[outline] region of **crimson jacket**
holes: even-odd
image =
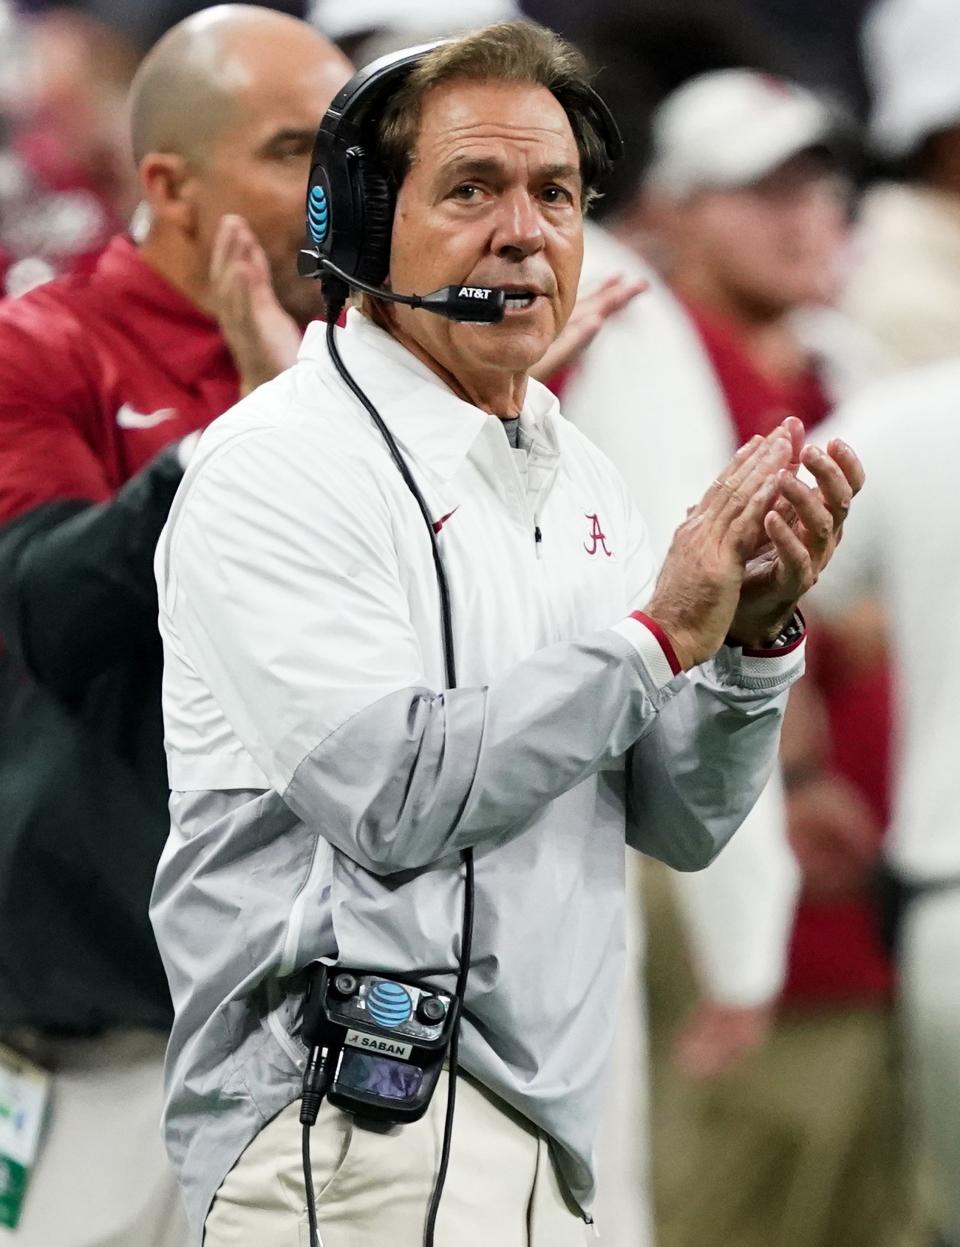
[[[169,998],[147,919],[147,899],[168,823],[159,693],[161,662],[151,557],[182,472],[175,444],[237,401],[239,385],[235,367],[216,324],[151,269],[128,239],[117,237],[90,274],[59,279],[0,305],[0,727],[0,1025],[29,1024],[52,1031],[87,1032],[113,1025],[167,1025]]]

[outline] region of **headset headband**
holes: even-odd
[[[400,82],[424,55],[450,41],[436,40],[431,42],[384,55],[361,69],[342,87],[329,106],[319,128],[329,130],[335,137],[340,121],[361,127],[378,102],[384,101],[398,89]]]

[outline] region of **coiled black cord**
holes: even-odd
[[[336,342],[336,323],[344,304],[328,297],[326,342],[331,359],[339,375],[370,416],[385,442],[393,460],[419,508],[429,535],[440,601],[441,630],[447,689],[456,688],[456,671],[449,587],[432,518],[415,479],[392,434],[373,404],[344,364]],[[461,854],[464,867],[464,899],[458,975],[455,991],[456,1013],[451,1033],[448,1060],[447,1098],[441,1155],[425,1224],[424,1247],[434,1247],[436,1223],[449,1164],[456,1100],[460,1031],[473,942],[475,891],[473,849],[468,847]],[[309,1142],[310,1124],[304,1123],[302,1135],[302,1157],[311,1247],[322,1247],[317,1222]],[[304,1082],[305,1092],[311,1067],[318,1071],[318,1053],[311,1053]]]
[[[424,1247],[434,1247],[435,1228],[449,1163],[455,1109],[459,1054],[460,1026],[472,948],[475,897],[473,849],[463,850],[462,859],[465,867],[464,902],[459,971],[456,987],[457,1013],[451,1035],[448,1060],[447,1102],[441,1156],[425,1226]]]
[[[313,1184],[312,1165],[310,1149],[310,1133],[312,1125],[304,1123],[302,1127],[302,1161],[307,1207],[310,1247],[324,1247],[319,1233]]]
[[[456,675],[450,595],[433,520],[417,483],[392,434],[374,405],[345,366],[336,343],[336,319],[340,311],[328,305],[328,317],[326,339],[328,350],[337,372],[370,416],[385,442],[392,458],[420,510],[429,536],[439,594],[443,649],[447,688],[456,687]]]

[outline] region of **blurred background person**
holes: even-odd
[[[896,739],[893,814],[882,884],[887,934],[899,957],[901,1010],[908,1043],[910,1093],[925,1159],[933,1163],[926,1177],[944,1245],[960,1241],[956,1193],[960,1168],[960,1123],[956,1094],[958,1086],[955,973],[943,976],[957,924],[950,883],[957,875],[945,813],[943,758],[957,746],[953,721],[932,732],[950,686],[950,666],[936,662],[936,672],[908,652],[904,624],[913,608],[906,595],[917,592],[925,602],[952,589],[937,550],[938,528],[909,557],[898,544],[880,554],[881,534],[893,533],[881,511],[889,506],[891,521],[903,520],[911,540],[920,534],[920,523],[951,524],[950,494],[938,495],[935,474],[929,476],[930,514],[905,512],[893,498],[898,476],[922,470],[910,455],[895,463],[890,446],[896,420],[911,437],[926,435],[948,461],[953,437],[950,414],[960,394],[955,360],[960,358],[960,89],[954,69],[960,50],[960,12],[947,0],[879,0],[863,27],[864,57],[872,90],[869,138],[879,180],[867,190],[843,307],[883,341],[897,367],[910,370],[880,401],[870,435],[879,478],[863,544],[843,560],[853,577],[840,596],[826,595],[820,604],[849,653],[882,654],[890,644],[895,678]],[[865,412],[859,401],[840,412],[836,422],[864,424]],[[945,896],[938,908],[931,898],[942,888]]]
[[[0,290],[17,295],[62,271],[88,271],[110,236],[125,225],[135,204],[135,181],[129,156],[125,96],[140,56],[124,37],[79,9],[32,12],[8,8],[0,55],[10,72],[0,72],[0,243],[8,257]]]
[[[130,153],[127,93],[136,68],[150,47],[175,23],[208,6],[195,0],[24,0],[0,7],[0,245],[7,259],[0,267],[0,289],[16,296],[62,272],[89,272],[112,235],[128,226],[140,194]],[[265,6],[303,17],[305,3],[298,0],[270,0]]]
[[[738,443],[777,423],[777,413],[787,410],[813,427],[827,414],[837,397],[861,386],[888,367],[882,349],[829,306],[839,285],[853,187],[849,175],[852,150],[838,117],[816,96],[788,80],[744,69],[730,69],[699,76],[670,95],[653,116],[651,159],[631,203],[616,216],[619,233],[651,258],[685,311],[718,379]]]
[[[881,944],[871,884],[884,821],[885,677],[830,656],[821,663],[833,680],[826,709],[818,692],[797,700],[783,756],[791,835],[804,872],[804,898],[794,927],[786,992],[771,1035],[765,1041],[779,980],[769,971],[767,999],[738,1000],[732,991],[701,1004],[688,1022],[695,992],[678,950],[676,916],[661,887],[651,887],[650,971],[654,1030],[654,1155],[659,1241],[667,1247],[701,1244],[875,1244],[898,1241],[905,1218],[890,1015],[891,968]],[[661,543],[693,494],[686,472],[706,460],[714,472],[731,447],[790,412],[815,427],[842,394],[854,392],[887,367],[883,353],[871,339],[826,306],[840,281],[849,207],[850,146],[835,114],[814,95],[771,75],[728,70],[702,75],[670,96],[653,118],[650,168],[633,165],[633,193],[616,202],[607,218],[618,238],[592,236],[587,266],[595,277],[627,265],[624,241],[656,258],[666,279],[605,328],[564,392],[565,409],[621,466]],[[750,888],[762,895],[776,876],[743,864],[727,885],[728,902]],[[844,753],[831,748],[831,705],[845,731],[855,725],[861,738]],[[708,997],[714,961],[693,941],[692,965]],[[770,846],[779,824],[773,807],[757,844]],[[682,897],[688,919],[711,909]]]
[[[840,624],[861,614],[864,602],[877,602],[883,610],[896,673],[897,741],[893,811],[885,853],[890,879],[892,933],[899,951],[900,1003],[906,1037],[910,1088],[921,1137],[935,1165],[936,1247],[960,1245],[960,929],[960,842],[955,791],[960,673],[949,646],[924,644],[931,606],[943,620],[955,619],[960,611],[960,575],[957,570],[956,541],[960,518],[955,466],[960,452],[960,359],[907,373],[843,406],[829,424],[829,435],[861,435],[872,488],[862,530],[844,551],[838,584],[816,594],[817,610]],[[912,500],[906,496],[915,484],[921,491]]]
[[[52,1116],[14,1238],[18,1247],[182,1247],[185,1231],[178,1197],[158,1136],[162,1063],[171,1004],[146,913],[155,867],[169,827],[160,709],[160,654],[152,564],[154,548],[196,433],[286,359],[315,310],[316,288],[295,275],[295,254],[303,236],[303,192],[318,117],[352,70],[345,57],[305,23],[261,8],[228,5],[190,19],[167,35],[141,66],[132,95],[133,144],[151,224],[139,247],[124,235],[112,240],[88,277],[63,277],[0,305],[0,627],[6,648],[0,660],[0,1038],[53,1072]]]
[[[872,151],[885,177],[866,194],[852,271],[844,296],[845,309],[884,343],[899,366],[919,365],[960,355],[960,77],[955,70],[960,56],[960,11],[952,0],[880,0],[864,26],[865,57],[874,95],[869,130]]]

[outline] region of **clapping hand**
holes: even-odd
[[[747,647],[763,647],[775,638],[792,615],[802,594],[811,588],[835,551],[852,498],[863,484],[864,472],[853,450],[834,439],[825,451],[803,444],[803,425],[790,417],[766,438],[755,437],[739,450],[675,534],[647,611],[668,634],[684,670],[713,655],[728,636]],[[813,474],[815,486],[806,486],[795,475],[801,462]]]
[[[777,636],[792,615],[801,596],[813,587],[838,545],[852,500],[864,483],[864,470],[852,448],[839,439],[833,439],[825,450],[813,445],[803,445],[803,425],[793,417],[783,423],[791,435],[796,457],[814,478],[814,486],[805,485],[796,475],[796,462],[777,474],[778,501],[763,520],[766,541],[746,565],[739,605],[730,630],[733,638],[750,647],[762,647]]]

